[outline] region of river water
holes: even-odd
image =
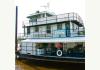
[[[15,70],[85,70],[85,64],[83,63],[79,63],[81,64],[77,63],[66,63],[52,62],[43,61],[29,60],[16,60],[16,66]]]

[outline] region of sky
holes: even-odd
[[[18,33],[23,33],[22,24],[24,22],[29,19],[26,18],[26,17],[33,13],[35,13],[38,9],[39,11],[43,11],[47,10],[43,7],[41,6],[47,5],[48,2],[49,4],[49,9],[46,9],[50,12],[53,12],[58,15],[58,14],[62,14],[72,12],[78,13],[81,17],[84,23],[85,21],[86,16],[85,11],[85,0],[16,0],[15,3],[16,6],[18,6]]]

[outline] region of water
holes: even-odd
[[[16,66],[15,70],[85,70],[85,64],[84,63],[80,64],[74,63],[66,63],[52,62],[41,61],[29,60],[16,60]]]

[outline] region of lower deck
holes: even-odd
[[[20,57],[23,58],[30,59],[43,60],[54,61],[69,62],[84,62],[85,60],[85,43],[83,42],[73,42],[65,43],[61,42],[53,43],[40,43],[26,42],[22,42],[21,45],[21,49],[19,53]]]

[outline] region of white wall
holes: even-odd
[[[62,24],[62,29],[65,29],[65,23]]]
[[[21,53],[24,54],[30,53],[34,55],[36,54],[36,50],[35,52],[36,48],[36,43],[28,42],[22,42],[21,45]],[[27,49],[26,47],[27,45]],[[27,50],[27,51],[26,52],[26,50]],[[33,51],[32,52],[32,50],[33,50]]]
[[[76,44],[77,43],[68,43],[66,44],[67,48],[74,48]]]
[[[25,28],[25,34],[27,34],[27,28]]]
[[[46,31],[46,26],[45,25],[43,26],[39,26],[39,32],[40,32],[43,31],[41,32]]]
[[[63,46],[63,48],[66,52],[69,48],[73,48],[76,44],[77,43],[64,43]]]
[[[33,33],[34,31],[33,27],[30,27],[30,33]]]
[[[63,48],[66,52],[69,48],[74,48],[77,44],[81,43],[81,42],[77,43],[73,42],[75,43],[63,43]],[[84,48],[85,46],[85,42],[82,42],[82,43]]]
[[[51,24],[51,29],[53,30],[57,30],[57,24],[53,24],[52,26]]]

